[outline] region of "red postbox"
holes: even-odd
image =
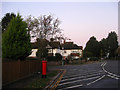
[[[42,78],[46,78],[47,65],[47,61],[42,61]]]

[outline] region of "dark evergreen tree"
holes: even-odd
[[[10,25],[9,23],[7,30],[2,34],[2,54],[3,58],[16,59],[16,60],[20,59],[21,60],[26,59],[24,58],[31,54],[31,47],[30,40],[30,36],[27,32],[27,26],[26,21],[25,23],[19,14],[18,13],[17,17],[11,19],[13,20],[10,21]]]
[[[100,53],[99,43],[94,36],[92,37],[91,37],[89,41],[87,43],[84,51],[87,52],[91,53],[90,56],[92,55],[94,57],[99,57]]]
[[[2,31],[3,33],[6,29],[8,25],[13,17],[15,17],[17,16],[13,13],[9,14],[11,13],[6,13],[6,14],[2,19],[2,25],[1,23],[2,27]]]
[[[115,53],[118,47],[117,34],[114,32],[110,32],[107,38],[106,37],[107,41],[107,46],[108,44],[107,48],[109,55],[109,57],[115,57]]]
[[[103,38],[99,43],[100,43],[100,49],[101,57],[106,57],[108,52],[107,47],[108,49],[107,39]]]

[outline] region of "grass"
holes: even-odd
[[[55,71],[51,71],[46,75],[49,77],[53,77],[57,75],[60,71],[58,70],[53,70]]]
[[[28,85],[23,88],[29,88],[27,89],[34,88],[45,88],[45,86],[49,84],[50,80],[60,72],[61,71],[55,70],[50,70],[52,71],[48,71],[47,76],[47,78],[40,78],[32,82]]]

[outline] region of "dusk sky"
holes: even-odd
[[[41,15],[47,15],[51,14],[52,15],[56,18],[59,18],[60,22],[61,20],[60,28],[64,30],[63,32],[65,36],[71,39],[74,43],[84,47],[91,36],[95,36],[99,42],[102,38],[106,38],[111,31],[115,31],[118,35],[118,3],[116,2],[3,2],[2,5],[2,18],[6,13],[10,13],[12,12],[16,14],[19,12],[25,20],[25,18],[30,15],[37,17]]]

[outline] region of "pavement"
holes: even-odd
[[[120,72],[118,68],[119,68],[119,65],[118,65],[120,61],[113,60],[111,61],[112,60],[108,60],[106,61],[98,62],[91,64],[77,65],[73,65],[57,66],[50,66],[49,69],[62,69],[67,71],[62,75],[58,77],[61,77],[55,81],[52,89],[54,90],[55,89],[59,90],[74,89],[79,90],[81,88],[112,88],[117,89],[119,88],[120,90]],[[57,82],[59,83],[55,84]]]

